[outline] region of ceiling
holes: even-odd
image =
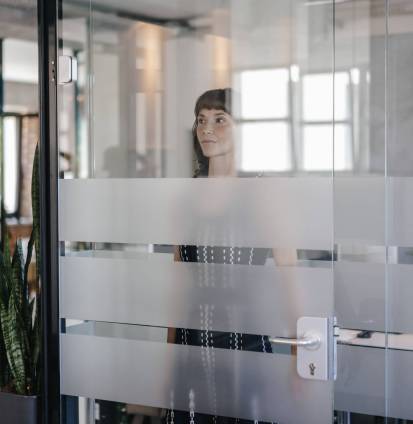
[[[227,0],[119,0],[115,1],[111,0],[63,0],[63,2],[89,6],[91,4],[93,8],[97,10],[101,9],[116,12],[142,15],[159,19],[171,20],[176,19],[185,19],[197,16],[204,15],[210,11],[217,8],[232,8],[234,4],[238,7],[243,7],[243,3],[249,3],[257,0],[239,0],[235,1]],[[357,7],[363,4],[369,8],[372,17],[377,16],[384,16],[386,11],[386,0],[335,0],[336,6],[346,6],[350,9]],[[413,14],[413,0],[389,0],[389,11],[393,14]],[[286,4],[304,5],[310,7],[325,6],[333,3],[333,0],[271,0],[279,3],[281,7]],[[265,1],[260,0],[262,5]]]
[[[118,15],[135,19],[139,17],[162,21],[177,20],[185,20],[206,15],[212,10],[233,7],[233,0],[94,0],[63,0],[63,7],[81,9],[84,15],[92,4],[92,10],[105,12],[109,15]],[[29,40],[37,40],[37,0],[0,0],[0,38],[15,38]],[[384,18],[386,11],[386,0],[336,0],[336,4],[341,10],[340,18],[350,20],[355,18],[354,11],[363,7],[369,10],[370,18]],[[389,9],[393,22],[399,18],[406,20],[406,17],[413,15],[413,0],[390,0]],[[304,4],[309,7],[319,7],[331,3],[331,0],[277,0],[281,4],[295,1],[299,4]],[[248,3],[255,0],[237,0],[236,4],[242,7],[243,2]],[[347,19],[345,9],[348,11]],[[413,24],[410,32],[413,32]]]
[[[92,4],[92,9],[96,11],[104,11],[125,16],[138,16],[147,17],[150,19],[165,21],[172,20],[183,20],[198,16],[202,16],[214,9],[226,7],[227,9],[232,0],[117,0],[116,2],[112,0],[76,0],[62,0],[68,5],[74,5],[88,7]]]

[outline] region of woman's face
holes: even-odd
[[[200,144],[203,154],[208,158],[227,154],[233,151],[233,143],[234,123],[231,115],[222,110],[216,109],[201,109],[197,117],[197,126],[196,131],[198,140]]]

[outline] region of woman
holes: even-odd
[[[235,127],[231,112],[232,93],[230,88],[207,91],[198,98],[195,107],[195,120],[192,131],[197,162],[195,177],[236,177],[234,134]],[[201,330],[187,329],[180,329],[168,332],[168,340],[173,343],[213,348],[243,350],[272,353],[272,349],[267,336],[224,332],[212,331],[204,324],[213,320],[213,310],[206,305],[207,310],[202,310],[199,323],[194,323],[194,327],[202,328]],[[175,259],[184,262],[247,265],[264,265],[272,249],[251,248],[247,247],[180,245],[175,252]],[[168,411],[167,421],[179,424],[184,422],[207,423],[224,423],[247,422],[243,420],[202,414],[196,414],[196,407],[188,412],[178,411]],[[214,384],[213,378],[214,370],[205,376],[207,384],[213,388]],[[201,354],[206,356],[210,365],[215,362],[210,358],[214,353],[213,349],[208,353],[201,349]]]
[[[198,99],[195,106],[195,120],[192,130],[195,152],[197,157],[198,165],[196,176],[220,177],[221,176],[236,176],[234,148],[234,123],[231,112],[232,92],[230,88],[205,91]]]

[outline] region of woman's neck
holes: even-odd
[[[235,162],[233,153],[230,154],[215,156],[209,159],[208,177],[231,176],[236,176]]]

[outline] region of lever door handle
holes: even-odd
[[[317,348],[320,346],[321,342],[320,337],[316,336],[312,336],[308,335],[309,336],[304,336],[300,338],[291,338],[275,337],[269,338],[270,343],[285,345],[290,345],[304,347],[308,347]]]
[[[296,333],[298,337],[294,338],[290,337],[268,337],[269,342],[274,344],[296,346],[296,352],[297,372],[299,376],[306,379],[323,380],[334,380],[336,376],[336,342],[335,331],[337,331],[336,321],[335,317],[311,317],[305,316],[299,318],[297,322]]]

